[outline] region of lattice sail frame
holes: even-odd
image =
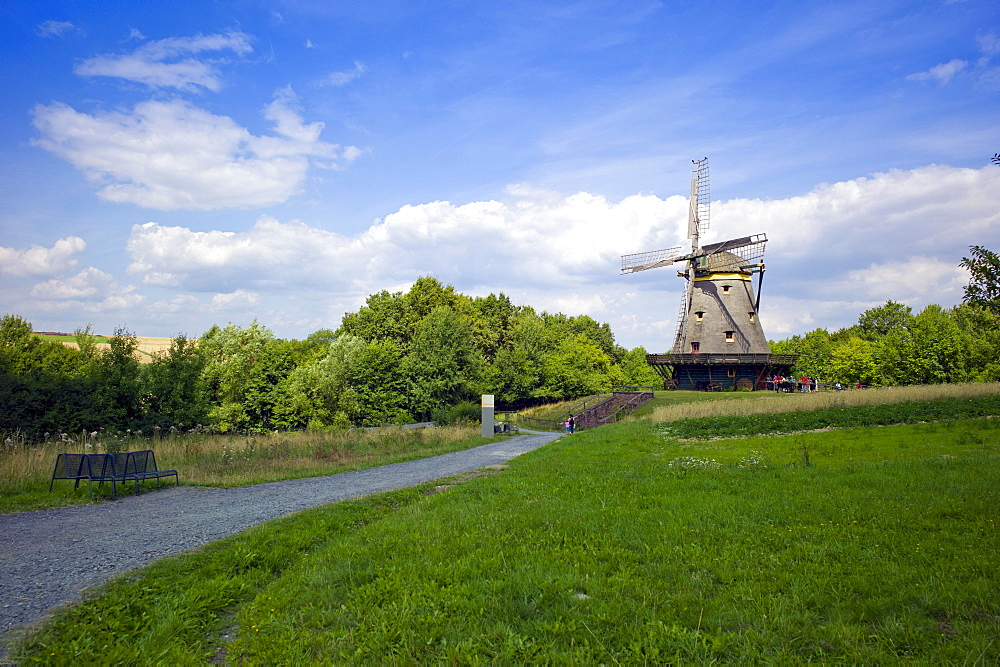
[[[621,274],[627,274],[668,265],[673,263],[683,257],[680,246],[673,248],[636,253],[622,256]]]

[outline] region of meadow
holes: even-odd
[[[993,414],[888,425],[843,425],[799,432],[797,409],[768,424],[783,434],[714,435],[697,414],[667,422],[654,416],[670,406],[650,405],[646,417],[568,436],[512,461],[501,474],[471,478],[438,493],[441,482],[310,510],[263,525],[190,554],[169,558],[107,585],[26,639],[16,655],[23,662],[303,663],[532,662],[607,664],[682,662],[941,662],[996,663],[1000,658],[1000,554],[1000,490],[1000,424]],[[712,420],[723,434],[772,397],[756,396],[748,400],[717,400]],[[929,405],[958,399],[991,413],[995,391],[924,393],[909,403]],[[868,403],[884,414],[896,414],[896,403]],[[685,424],[698,424],[695,436],[673,434]],[[861,403],[805,410],[831,413]]]

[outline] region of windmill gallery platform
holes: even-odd
[[[799,355],[772,353],[762,328],[758,312],[761,287],[765,265],[762,259],[767,238],[763,233],[702,246],[698,245],[700,234],[708,229],[710,204],[707,158],[694,161],[688,219],[688,236],[691,241],[691,252],[684,252],[680,247],[623,255],[621,273],[625,274],[682,263],[685,270],[677,273],[687,281],[677,319],[678,326],[672,350],[668,353],[647,355],[647,362],[663,377],[666,388],[697,390],[723,389],[732,387],[750,389],[764,388],[766,378],[771,375],[788,375]],[[756,294],[752,283],[755,273],[758,277]]]

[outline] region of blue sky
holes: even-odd
[[[861,311],[894,298],[918,310],[927,304],[956,305],[968,277],[957,265],[973,243],[1000,250],[1000,168],[989,163],[1000,147],[1000,8],[994,0],[915,2],[275,2],[6,2],[1,3],[0,306],[45,330],[71,331],[90,322],[102,334],[123,326],[142,336],[199,335],[212,324],[261,322],[283,337],[302,338],[322,327],[334,328],[372,292],[405,290],[419,276],[431,275],[469,295],[506,292],[515,302],[610,322],[620,345],[669,349],[683,284],[669,268],[621,277],[619,255],[683,244],[691,159],[710,157],[713,219],[704,243],[761,232],[769,235],[761,319],[769,338],[851,325]]]

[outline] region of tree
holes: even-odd
[[[0,432],[20,432],[30,437],[40,438],[44,432],[75,431],[83,427],[93,394],[84,358],[77,350],[53,341],[44,340],[33,334],[31,324],[17,315],[5,314],[0,321]]]
[[[94,392],[94,410],[92,427],[99,426],[124,430],[140,427],[143,413],[142,402],[144,391],[143,373],[137,358],[138,342],[135,335],[123,328],[117,328],[109,342],[109,347],[98,354],[96,362],[92,368]]]
[[[621,366],[622,378],[622,384],[633,386],[649,386],[663,388],[663,379],[646,360],[647,351],[642,347],[637,347],[625,353]]]
[[[970,246],[971,257],[963,257],[959,265],[969,270],[970,274],[970,282],[964,289],[963,303],[983,308],[995,314],[1000,315],[1000,255],[981,246]]]
[[[798,354],[799,357],[794,368],[794,376],[806,375],[823,380],[829,377],[829,368],[830,358],[834,348],[834,343],[830,333],[826,329],[818,328],[801,337],[797,335],[785,340],[770,343],[772,352],[776,354]]]
[[[546,356],[543,365],[544,382],[539,395],[552,398],[565,398],[576,397],[608,391],[616,379],[613,375],[611,359],[602,349],[584,334],[576,334],[561,341],[555,350]]]
[[[416,328],[409,352],[403,362],[401,370],[406,379],[411,413],[419,417],[429,417],[434,410],[453,405],[472,396],[471,387],[477,381],[482,359],[474,345],[472,328],[468,318],[446,306],[439,306],[424,318]]]
[[[1000,359],[997,355],[997,351],[1000,347],[1000,315],[966,304],[962,304],[951,310],[951,316],[967,338],[969,359],[970,380],[976,382],[1000,382]]]
[[[215,426],[223,431],[240,430],[260,430],[274,428],[271,422],[278,397],[275,389],[292,368],[290,349],[280,341],[267,329],[254,320],[251,325],[245,328],[230,324],[224,328],[212,327],[198,342],[206,361],[202,376],[212,405],[209,416]]]
[[[193,425],[207,421],[209,407],[202,375],[206,360],[196,341],[189,339],[183,334],[179,334],[172,340],[169,350],[154,355],[152,362],[146,366],[147,386],[149,397],[145,420],[155,426],[165,428],[179,424]]]
[[[837,345],[831,353],[828,369],[830,381],[837,381],[851,385],[858,383],[869,385],[879,385],[884,384],[878,369],[878,360],[880,353],[879,344],[855,336]]]
[[[912,322],[911,308],[901,303],[889,300],[884,305],[864,311],[859,318],[857,326],[858,335],[865,340],[876,341],[899,329],[907,329]]]

